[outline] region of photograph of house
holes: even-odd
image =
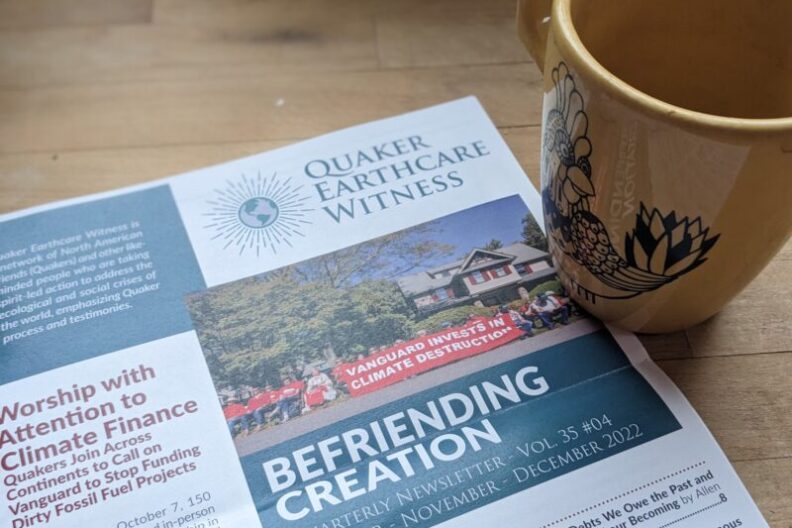
[[[189,294],[185,298],[232,436],[240,445],[276,427],[395,384],[502,347],[520,347],[525,341],[565,326],[581,316],[573,311],[551,264],[543,232],[521,197],[512,195],[272,271]],[[475,332],[491,332],[487,340],[474,342],[465,337],[475,328]],[[426,349],[426,358],[406,364],[405,357]],[[455,354],[432,352],[448,346]]]
[[[554,274],[549,254],[543,250],[518,242],[497,249],[473,248],[465,258],[396,279],[398,287],[419,313],[426,315],[458,305],[475,304],[481,306],[492,306],[510,302],[516,298],[527,298],[531,288]]]

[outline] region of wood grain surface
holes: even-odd
[[[0,0],[0,212],[149,180],[265,150],[342,127],[389,116],[469,94],[478,96],[535,184],[537,181],[541,109],[540,76],[515,36],[513,0]],[[773,528],[792,528],[792,246],[790,242],[747,289],[712,320],[682,333],[641,337],[652,355],[689,398],[726,452]]]

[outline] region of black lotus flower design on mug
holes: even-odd
[[[590,211],[590,200],[596,196],[590,160],[592,144],[588,136],[588,118],[585,112],[584,100],[563,61],[552,72],[555,89],[555,104],[548,112],[544,122],[542,161],[543,181],[549,180],[543,191],[546,227],[555,249],[570,257],[598,279],[603,287],[596,291],[579,283],[574,277],[569,277],[581,293],[594,303],[597,297],[616,298],[629,298],[657,289],[694,269],[706,261],[705,257],[720,236],[709,236],[709,228],[703,228],[700,218],[679,217],[674,211],[665,215],[655,208],[650,211],[642,201],[632,232],[626,234],[622,253],[615,247],[603,222]]]
[[[631,266],[648,270],[654,273],[672,277],[690,271],[704,262],[703,256],[713,247],[718,237],[708,238],[709,228],[702,229],[700,218],[691,221],[687,217],[677,220],[674,211],[664,217],[656,208],[650,213],[642,203],[633,233],[627,235],[625,241],[625,258]]]

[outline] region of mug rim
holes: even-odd
[[[602,65],[584,45],[572,21],[571,12],[571,0],[554,0],[552,7],[552,14],[550,21],[554,34],[563,37],[555,41],[558,48],[567,50],[564,59],[574,63],[576,69],[584,71],[593,80],[617,99],[643,111],[649,110],[662,119],[680,121],[698,128],[715,128],[730,132],[767,133],[789,133],[792,129],[792,116],[773,118],[746,118],[725,116],[701,112],[669,103],[640,90],[619,78]]]

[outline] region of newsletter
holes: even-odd
[[[647,355],[634,335],[607,328],[578,308],[556,276],[543,232],[540,198],[475,97],[347,129],[272,151],[134,187],[0,215],[0,528],[237,528],[379,528],[516,526],[530,528],[761,528],[767,525],[719,447],[684,397]]]

